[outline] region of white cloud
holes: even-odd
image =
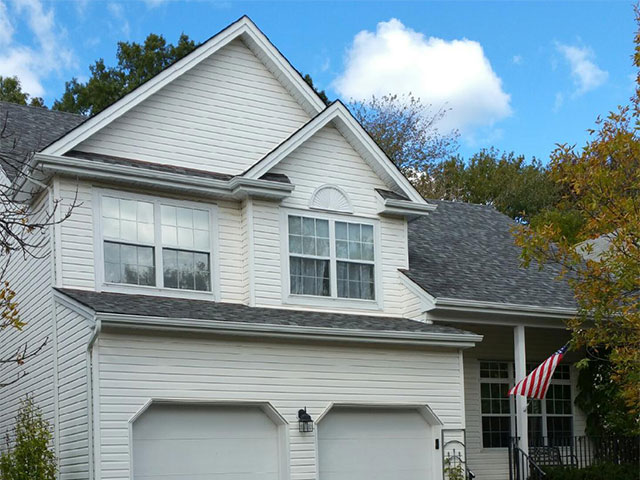
[[[523,61],[523,57],[521,55],[517,54],[512,57],[512,62],[517,65],[521,65]]]
[[[448,41],[433,37],[426,38],[423,34],[406,27],[397,18],[386,22],[379,22],[376,32],[362,31],[356,35],[347,53],[345,71],[334,81],[333,86],[338,93],[345,98],[364,99],[374,95],[384,95],[390,93],[411,93],[435,108],[445,108],[450,109],[440,125],[441,129],[457,128],[466,133],[476,126],[490,125],[511,114],[510,96],[503,91],[501,80],[493,70],[479,43],[467,39]]]
[[[0,0],[0,43],[4,47],[0,51],[0,75],[7,76],[17,76],[20,80],[24,90],[33,96],[41,96],[46,93],[42,83],[43,78],[54,72],[59,72],[63,69],[74,65],[74,55],[71,49],[66,46],[65,32],[56,27],[53,9],[45,10],[40,0],[13,0],[12,7],[15,12],[13,24],[8,19],[8,5]],[[32,45],[27,45],[17,43],[14,38],[16,20],[26,21],[27,28],[32,32]],[[5,24],[10,26],[5,30]]]
[[[112,15],[117,22],[117,24],[125,38],[129,38],[130,34],[130,25],[128,20],[125,15],[123,7],[120,3],[111,2],[107,4],[107,8],[108,12]]]
[[[559,111],[564,103],[564,96],[561,92],[557,92],[555,96],[553,108],[553,112],[556,113]]]
[[[575,95],[580,95],[597,88],[606,82],[608,78],[608,72],[601,69],[595,64],[593,60],[595,56],[591,49],[584,47],[579,47],[557,43],[555,48],[562,54],[569,65],[576,88]]]

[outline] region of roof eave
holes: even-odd
[[[483,336],[469,333],[403,332],[387,330],[381,331],[322,327],[296,326],[269,324],[254,324],[243,322],[234,322],[162,317],[156,317],[96,312],[96,320],[100,320],[103,328],[110,326],[119,328],[148,330],[195,331],[236,336],[255,336],[264,337],[365,343],[384,344],[396,344],[445,347],[462,349],[471,348],[477,343],[482,341]]]
[[[227,180],[170,172],[166,172],[125,165],[110,164],[73,157],[42,154],[36,154],[34,158],[36,170],[44,177],[53,174],[59,174],[111,183],[125,184],[152,188],[156,190],[175,191],[207,197],[220,198],[242,199],[248,197],[265,198],[275,200],[281,200],[289,196],[294,189],[294,184],[260,179],[248,179],[236,177]]]

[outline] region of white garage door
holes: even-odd
[[[133,466],[134,480],[228,480],[274,480],[278,479],[278,442],[277,427],[259,407],[244,407],[173,405],[151,405],[133,424]]]
[[[431,428],[417,410],[334,408],[318,425],[320,480],[423,480],[431,478],[430,459],[434,449],[431,433]]]

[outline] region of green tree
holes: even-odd
[[[103,59],[99,59],[90,67],[91,75],[88,81],[84,83],[80,82],[75,78],[65,84],[65,91],[61,98],[55,101],[52,108],[58,110],[87,115],[93,115],[99,112],[159,73],[173,63],[194,50],[198,45],[186,35],[182,33],[176,45],[168,43],[162,35],[149,34],[142,44],[134,42],[119,42],[117,49],[117,65],[113,67],[106,66]]]
[[[391,160],[417,186],[421,185],[420,179],[431,176],[433,167],[440,161],[452,155],[458,148],[458,131],[443,133],[439,131],[438,124],[447,112],[443,110],[433,111],[431,107],[410,94],[406,95],[391,94],[380,97],[373,96],[366,101],[351,101],[348,106],[355,117]]]
[[[547,168],[535,158],[528,163],[524,156],[513,153],[501,153],[492,148],[480,151],[466,161],[459,156],[455,156],[438,163],[431,171],[431,176],[420,178],[417,184],[420,191],[427,197],[492,205],[498,210],[515,219],[528,223],[536,216],[555,206],[560,197],[558,188],[549,176]]]
[[[0,76],[0,101],[8,102],[23,105],[27,105],[46,108],[43,99],[40,97],[31,97],[28,93],[23,91],[19,80],[16,76],[10,77],[6,77]]]
[[[529,227],[521,227],[516,233],[516,241],[523,249],[523,263],[537,262],[541,267],[546,263],[555,262],[563,267],[563,275],[573,287],[578,306],[578,315],[568,323],[573,338],[572,349],[585,347],[589,350],[606,350],[611,364],[611,377],[620,387],[627,406],[637,416],[640,412],[640,17],[637,12],[638,31],[636,35],[634,63],[638,71],[636,91],[629,106],[620,107],[605,118],[598,119],[588,142],[580,151],[569,145],[560,145],[552,155],[549,173],[562,194],[555,210],[559,213]],[[561,219],[569,211],[579,216],[580,226],[573,237],[567,236],[557,219]]]
[[[320,90],[315,86],[312,77],[308,74],[304,74],[303,78],[308,85],[317,93],[320,98],[325,104],[325,105],[329,105],[331,102],[326,94],[325,90]]]
[[[55,455],[51,449],[53,435],[51,426],[44,418],[42,412],[31,397],[27,397],[22,403],[17,417],[12,439],[8,434],[7,443],[11,448],[0,456],[0,477],[4,480],[55,480],[57,468]]]

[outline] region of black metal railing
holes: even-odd
[[[511,438],[509,452],[510,480],[521,480],[542,478],[539,474],[547,467],[577,468],[578,469],[600,464],[635,465],[640,464],[640,437],[599,437],[577,436],[558,436],[544,437],[539,436],[528,439],[528,455],[518,447],[517,438]]]
[[[466,431],[463,429],[443,429],[441,432],[441,437],[443,468],[443,480],[473,480],[476,476],[469,468],[466,455]]]
[[[603,463],[618,464],[638,464],[640,460],[640,437],[599,437],[577,436],[553,436],[549,437],[535,437],[529,439],[529,454],[539,465],[562,466],[572,468],[584,468],[589,466]]]
[[[546,475],[542,468],[536,462],[533,458],[518,447],[518,438],[512,438],[509,445],[509,480],[541,480],[545,479]]]

